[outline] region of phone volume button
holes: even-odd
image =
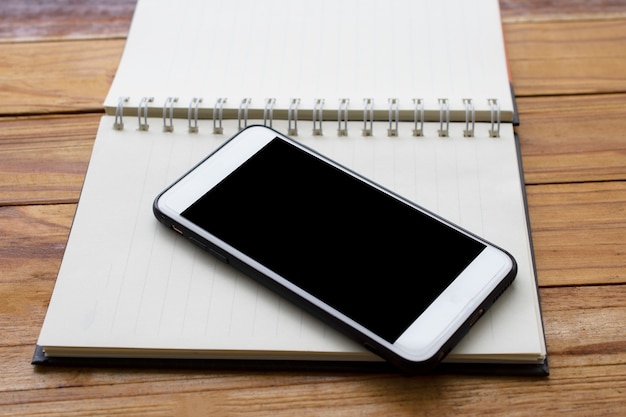
[[[201,248],[205,250],[208,250],[207,246],[202,242],[195,238],[190,236],[189,239],[192,243]]]
[[[197,239],[193,237],[189,237],[190,241],[191,241],[198,246],[207,251],[214,256],[219,260],[225,263],[229,263],[229,261],[227,257],[215,250],[210,247],[209,247],[204,243]]]
[[[211,248],[207,248],[208,251],[218,259],[223,262],[228,264],[229,262],[228,258],[225,256],[216,251]]]

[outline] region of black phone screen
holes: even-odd
[[[272,141],[182,213],[184,217],[392,343],[398,338],[471,262],[486,246],[482,243],[446,225],[426,214],[352,176],[291,144],[277,138]]]

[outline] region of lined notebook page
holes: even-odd
[[[160,133],[162,120],[153,118],[150,132],[141,132],[129,126],[123,131],[112,130],[113,116],[103,116],[66,252],[38,343],[45,347],[74,347],[151,350],[126,353],[144,357],[178,349],[180,356],[207,357],[365,359],[376,361],[376,357],[287,302],[192,245],[158,223],[151,212],[154,197],[237,130],[236,121],[225,121],[225,135],[213,135],[211,121],[201,121],[199,134],[188,134],[186,121],[175,121],[174,133]],[[545,353],[518,169],[515,142],[511,126],[503,126],[501,138],[488,138],[488,125],[477,124],[475,138],[462,138],[462,125],[452,125],[450,138],[437,137],[438,124],[425,124],[426,137],[411,137],[412,124],[401,124],[400,137],[386,137],[386,123],[374,124],[374,137],[360,136],[361,123],[349,123],[347,137],[335,138],[328,123],[326,136],[307,136],[312,129],[311,122],[300,122],[298,140],[362,174],[510,251],[519,263],[519,275],[512,286],[452,353],[449,359],[502,359],[523,353],[533,360]],[[286,122],[274,121],[274,128],[285,132]],[[376,217],[365,208],[362,215]]]
[[[439,99],[448,99],[453,119],[466,120],[463,99],[472,98],[479,118],[490,121],[490,109],[487,100],[493,98],[500,101],[503,120],[512,120],[513,108],[497,0],[482,0],[470,2],[459,0],[430,1],[426,0],[320,0],[313,2],[286,0],[234,0],[221,2],[152,0],[139,1],[121,63],[105,104],[109,114],[114,113],[120,97],[129,97],[126,110],[133,113],[143,97],[152,97],[152,115],[159,116],[167,97],[178,97],[177,106],[183,118],[192,97],[203,98],[201,116],[209,117],[218,98],[226,98],[225,117],[236,118],[242,99],[251,98],[249,109],[251,117],[262,118],[266,98],[275,98],[274,115],[284,119],[292,97],[301,99],[300,117],[310,119],[315,99],[324,99],[324,117],[336,119],[339,100],[349,99],[350,118],[363,120],[363,99],[372,99],[377,118],[384,120],[388,115],[388,98],[397,98],[404,121],[413,119],[413,98],[423,98],[428,117],[437,121],[439,117]]]

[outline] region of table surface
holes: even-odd
[[[255,415],[490,415],[624,415],[626,411],[626,99],[626,2],[606,0],[501,0],[504,35],[521,121],[519,133],[551,370],[549,378],[444,375],[407,378],[393,374],[298,372],[237,372],[194,370],[56,368],[38,369],[29,364],[58,271],[90,155],[104,99],[119,61],[134,7],[134,0],[60,0],[53,2],[4,0],[0,9],[0,263],[0,415],[166,415],[224,413]]]

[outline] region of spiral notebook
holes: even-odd
[[[264,124],[287,134],[377,182],[510,251],[518,261],[519,273],[513,285],[448,356],[442,369],[547,374],[547,358],[517,140],[512,126],[516,116],[508,74],[497,0],[435,2],[407,0],[367,1],[321,0],[314,3],[282,0],[224,2],[139,0],[123,56],[108,96],[70,236],[32,363],[39,364],[127,364],[133,366],[191,366],[352,368],[384,366],[379,358],[158,224],[151,212],[151,203],[158,193],[236,132],[249,124]],[[364,210],[359,216],[377,216]]]

